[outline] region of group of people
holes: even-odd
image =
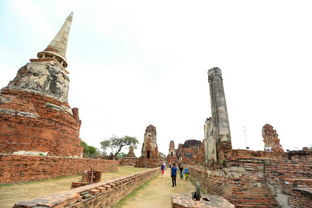
[[[184,176],[186,181],[187,180],[189,179],[189,171],[187,167],[183,168],[183,167],[180,163],[177,168],[175,163],[169,163],[169,167],[171,171],[172,185],[172,187],[176,186],[176,181],[177,173],[178,169],[180,173],[180,179],[183,179],[183,175]],[[165,171],[166,165],[164,162],[161,166],[161,168],[162,176],[163,176]]]

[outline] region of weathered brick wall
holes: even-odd
[[[2,89],[0,99],[0,153],[4,153],[9,154],[20,151],[39,152],[44,152],[51,156],[74,156],[81,157],[83,148],[80,145],[79,132],[81,121],[80,122],[77,109],[71,109],[68,104],[49,97],[34,93],[15,90]]]
[[[268,189],[263,170],[264,170],[264,165],[261,160],[251,159],[243,159],[245,160],[227,162],[226,167],[213,169],[202,166],[189,166],[191,179],[200,182],[202,188],[211,194],[221,195],[239,208],[248,207],[264,207],[268,208],[277,207],[277,203]]]
[[[222,165],[218,164],[214,166],[196,165],[189,164],[190,176],[193,180],[198,180],[201,184],[202,188],[209,193],[220,195],[227,199],[238,207],[276,207],[278,204],[284,207],[304,208],[309,207],[312,203],[312,171],[311,154],[307,152],[276,153],[260,151],[250,151],[238,150],[232,152],[232,156]],[[299,192],[298,189],[304,189]]]
[[[0,184],[12,183],[16,182],[29,181],[41,179],[45,179],[60,176],[65,176],[76,175],[82,173],[83,171],[92,169],[98,171],[105,172],[109,172],[116,171],[119,165],[118,161],[107,160],[97,159],[75,158],[54,157],[44,156],[29,156],[7,155],[0,155]]]
[[[295,208],[306,208],[311,207],[312,201],[312,164],[309,160],[309,156],[306,160],[301,160],[304,158],[297,156],[293,157],[292,156],[292,160],[279,160],[271,161],[267,163],[265,169],[265,173],[268,184],[271,191],[276,197],[280,204],[285,204],[289,206]],[[307,189],[309,191],[297,191],[301,188]]]
[[[105,182],[101,182],[72,189],[68,191],[60,192],[46,197],[38,198],[29,201],[19,202],[15,204],[14,208],[30,208],[39,207],[76,208],[99,208],[108,207],[112,204],[116,202],[127,195],[152,178],[160,172],[158,168],[153,169],[149,169],[142,172],[112,180]]]

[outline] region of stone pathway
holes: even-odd
[[[149,182],[142,188],[140,188],[124,200],[121,200],[120,202],[113,206],[113,208],[147,208],[145,207],[152,208],[171,208],[171,195],[178,193],[187,193],[194,192],[195,189],[191,182],[183,180],[181,180],[178,176],[177,181],[177,187],[171,187],[172,183],[171,184],[170,170],[166,169],[164,176],[162,178],[161,174],[154,179]]]

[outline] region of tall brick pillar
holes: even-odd
[[[226,152],[232,149],[231,140],[230,128],[228,116],[225,96],[223,84],[222,74],[220,68],[214,67],[208,71],[208,79],[210,91],[211,110],[212,116],[212,124],[214,128],[213,131],[213,136],[215,137],[217,149],[217,160],[223,160],[226,156]]]

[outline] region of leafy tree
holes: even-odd
[[[127,155],[127,154],[123,152],[119,152],[116,156],[118,159],[121,158],[128,156]]]
[[[83,157],[97,157],[95,156],[99,155],[99,150],[96,148],[92,146],[89,146],[86,142],[82,141],[81,140],[81,145],[83,148]]]
[[[110,138],[101,142],[101,147],[104,152],[106,152],[108,148],[109,149],[110,149],[112,154],[113,154],[115,159],[119,157],[116,156],[121,152],[122,148],[128,146],[132,146],[135,148],[137,147],[135,146],[139,143],[136,137],[127,136],[121,137],[114,136]]]

